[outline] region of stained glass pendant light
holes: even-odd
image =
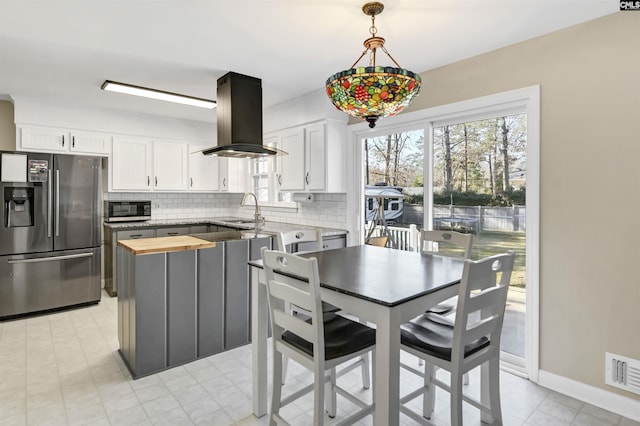
[[[365,49],[350,69],[339,72],[328,78],[326,82],[326,88],[327,94],[337,109],[341,110],[350,115],[366,120],[371,128],[375,127],[376,121],[381,117],[392,116],[402,111],[418,94],[421,84],[421,79],[419,75],[401,67],[384,47],[385,39],[376,35],[375,17],[383,11],[384,5],[378,2],[368,2],[362,8],[364,14],[370,16],[372,24],[369,30],[371,36],[364,41]],[[397,67],[376,66],[376,52],[379,47]],[[369,56],[369,66],[355,68],[358,63],[368,52]]]

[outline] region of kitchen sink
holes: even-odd
[[[250,223],[254,223],[255,221],[251,219],[231,219],[229,220],[223,220],[220,222],[231,223],[241,224]]]
[[[223,231],[221,232],[215,232],[203,233],[189,234],[193,237],[202,239],[206,241],[215,242],[220,242],[245,239],[266,238],[273,236],[269,234],[260,233],[255,231]]]

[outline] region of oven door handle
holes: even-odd
[[[10,264],[37,263],[42,262],[46,262],[64,260],[83,258],[88,257],[92,257],[95,253],[83,253],[79,254],[67,255],[50,257],[27,259],[9,259],[8,262]]]

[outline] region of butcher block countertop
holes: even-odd
[[[123,247],[135,255],[140,255],[181,251],[211,248],[215,247],[216,243],[185,235],[178,236],[162,237],[124,240],[118,241],[118,245]]]

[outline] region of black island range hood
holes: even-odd
[[[258,158],[270,155],[281,155],[286,153],[276,149],[263,146],[262,99],[261,80],[256,78],[232,72],[231,71],[217,80],[217,132],[218,146],[206,149],[202,151],[204,155],[214,155],[224,157],[247,158]]]

